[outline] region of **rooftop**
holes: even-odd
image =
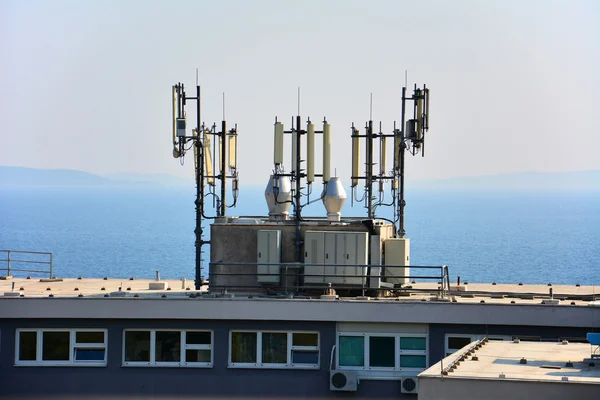
[[[27,298],[68,297],[102,298],[107,297],[124,297],[159,298],[166,294],[168,298],[181,298],[192,294],[203,296],[222,296],[221,292],[209,294],[209,285],[205,282],[200,291],[195,290],[194,281],[185,279],[173,280],[160,280],[167,285],[159,289],[150,289],[150,285],[158,282],[150,279],[86,278],[42,279],[32,277],[31,279],[19,278],[0,280],[0,298],[22,295]],[[446,300],[461,303],[510,304],[587,306],[595,305],[594,300],[600,299],[600,286],[555,285],[497,284],[476,283],[458,286],[452,285],[450,294]],[[437,283],[423,283],[417,282],[410,285],[400,296],[367,298],[374,301],[440,301],[436,295],[438,288]],[[359,298],[340,296],[340,300],[355,300]],[[236,293],[235,298],[244,298],[248,297]],[[554,301],[549,301],[551,288]],[[311,298],[319,299],[318,292]]]
[[[600,360],[595,360],[595,365],[590,363],[591,345],[586,343],[534,342],[521,341],[517,343],[513,342],[489,341],[484,340],[479,348],[472,350],[474,345],[479,342],[474,342],[434,365],[419,375],[419,377],[435,378],[441,376],[441,371],[445,370],[444,379],[472,379],[534,381],[538,382],[551,381],[563,381],[585,383],[600,384]]]

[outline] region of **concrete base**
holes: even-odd
[[[162,282],[159,281],[155,282],[150,282],[149,285],[149,290],[165,290],[169,287],[168,282]]]
[[[450,285],[450,291],[462,291],[460,292],[468,291],[468,285]]]
[[[560,300],[558,299],[547,299],[543,301],[545,303],[543,304],[552,305],[556,305],[560,304]]]
[[[10,292],[5,292],[4,295],[6,297],[18,297],[24,293],[20,291],[12,291]]]
[[[340,297],[337,295],[322,295],[321,294],[320,299],[327,300],[336,300]]]

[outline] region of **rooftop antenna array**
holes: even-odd
[[[292,118],[290,130],[285,130],[284,124],[275,117],[274,130],[274,156],[273,160],[274,166],[272,175],[266,192],[267,200],[270,210],[270,216],[284,220],[288,218],[288,211],[290,204],[293,208],[293,216],[296,226],[296,259],[300,263],[302,253],[300,225],[302,218],[302,209],[310,204],[323,199],[330,178],[331,126],[324,117],[322,130],[316,130],[315,125],[309,117],[306,122],[306,128],[302,128],[302,119],[300,115],[300,88],[298,88],[298,115]],[[320,174],[315,173],[315,134],[321,134],[323,143],[322,170]],[[289,135],[291,139],[291,152],[289,164],[289,170],[286,170],[284,156],[284,135]],[[311,200],[312,188],[315,178],[322,178],[323,189],[320,196]],[[303,137],[306,137],[306,160],[302,159]],[[304,181],[307,186],[302,186]],[[301,200],[305,197],[306,201]]]
[[[382,122],[379,123],[379,132],[374,132],[372,116],[372,93],[370,104],[370,119],[365,125],[365,133],[361,134],[353,123],[351,127],[352,149],[352,173],[351,180],[352,204],[357,196],[359,181],[364,181],[363,196],[358,201],[364,201],[368,219],[374,219],[377,207],[384,206],[392,206],[394,211],[394,223],[396,227],[396,236],[401,238],[405,237],[404,220],[404,208],[406,203],[404,199],[404,178],[405,152],[414,155],[420,153],[424,157],[425,134],[429,128],[429,90],[424,84],[421,89],[415,84],[412,96],[406,97],[406,84],[402,89],[402,99],[400,129],[396,127],[395,121],[392,133],[383,133]],[[394,140],[393,163],[392,168],[389,172],[386,165],[387,139]],[[361,153],[360,146],[363,139],[365,143],[364,171],[361,171],[360,164]],[[385,201],[385,182],[390,182],[392,196],[391,200]],[[407,109],[407,101],[412,107],[412,118],[406,119]],[[378,150],[379,171],[376,171],[375,152],[377,144]],[[374,183],[378,183],[378,195],[374,196]]]
[[[217,126],[214,122],[210,128],[201,121],[201,93],[196,70],[196,96],[191,97],[186,95],[184,84],[178,83],[172,87],[173,121],[172,143],[173,147],[173,156],[180,159],[182,164],[188,151],[193,149],[196,186],[196,198],[195,202],[196,210],[195,244],[196,248],[195,271],[195,288],[199,291],[202,284],[202,246],[211,242],[203,239],[203,232],[202,225],[203,219],[212,219],[226,216],[226,208],[235,207],[239,192],[239,175],[237,165],[237,140],[238,132],[236,123],[233,129],[227,130],[227,124],[225,118],[225,98],[223,93],[223,119],[221,123],[221,130],[217,132]],[[186,109],[187,101],[196,101],[196,127],[187,132]],[[207,216],[205,212],[205,201],[208,196],[212,197],[213,205],[216,210],[216,216]],[[231,205],[227,206],[226,191],[227,179],[231,179],[233,200]]]

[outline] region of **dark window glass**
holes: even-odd
[[[469,337],[448,337],[448,348],[451,349],[460,349],[472,342],[471,338]]]
[[[58,332],[48,331],[43,333],[42,358],[43,361],[69,361],[70,343],[70,332]]]
[[[36,361],[37,339],[37,332],[19,332],[19,360],[24,361]]]
[[[262,333],[262,363],[287,363],[287,333]]]
[[[308,351],[292,350],[292,364],[311,364],[315,365],[319,363],[319,353],[315,351]]]
[[[181,343],[181,332],[177,331],[157,331],[156,334],[155,357],[155,362],[179,362],[181,357],[180,353]]]
[[[257,363],[257,332],[232,332],[231,355],[231,363]]]
[[[355,366],[364,367],[364,337],[344,336],[339,336],[339,366]]]
[[[104,343],[104,332],[76,332],[76,343]]]
[[[143,361],[150,362],[150,331],[125,331],[125,361]]]
[[[314,333],[293,333],[293,346],[318,346],[318,334]]]
[[[426,350],[426,338],[420,337],[400,337],[400,350]]]
[[[197,332],[189,331],[187,332],[186,333],[186,343],[189,344],[203,344],[210,345],[211,343],[211,332]]]
[[[186,352],[186,362],[191,363],[195,362],[206,363],[210,363],[211,361],[211,351],[209,350],[199,350],[187,349]]]
[[[400,366],[403,368],[426,368],[426,355],[400,355]]]
[[[103,361],[105,356],[105,349],[96,349],[86,348],[82,349],[78,347],[75,351],[75,355],[74,359],[77,361]]]
[[[371,336],[369,339],[369,365],[372,367],[395,367],[395,337],[381,337]]]

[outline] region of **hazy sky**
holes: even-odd
[[[369,94],[374,93],[373,116],[388,131],[400,116],[400,97],[406,69],[410,83],[427,84],[431,89],[431,116],[426,157],[407,160],[408,179],[427,179],[521,171],[600,170],[600,1],[508,1],[332,1],[0,1],[0,165],[78,169],[96,173],[131,172],[166,173],[192,177],[193,160],[189,156],[183,168],[171,155],[171,86],[181,80],[192,91],[198,67],[203,93],[203,119],[209,123],[222,120],[221,95],[226,92],[226,117],[229,124],[238,123],[240,138],[239,164],[242,184],[265,183],[272,168],[273,119],[278,115],[287,125],[297,109],[297,86],[302,87],[301,115],[319,122],[326,115],[333,128],[332,166],[347,183],[350,175],[350,123],[362,126],[369,117]]]

